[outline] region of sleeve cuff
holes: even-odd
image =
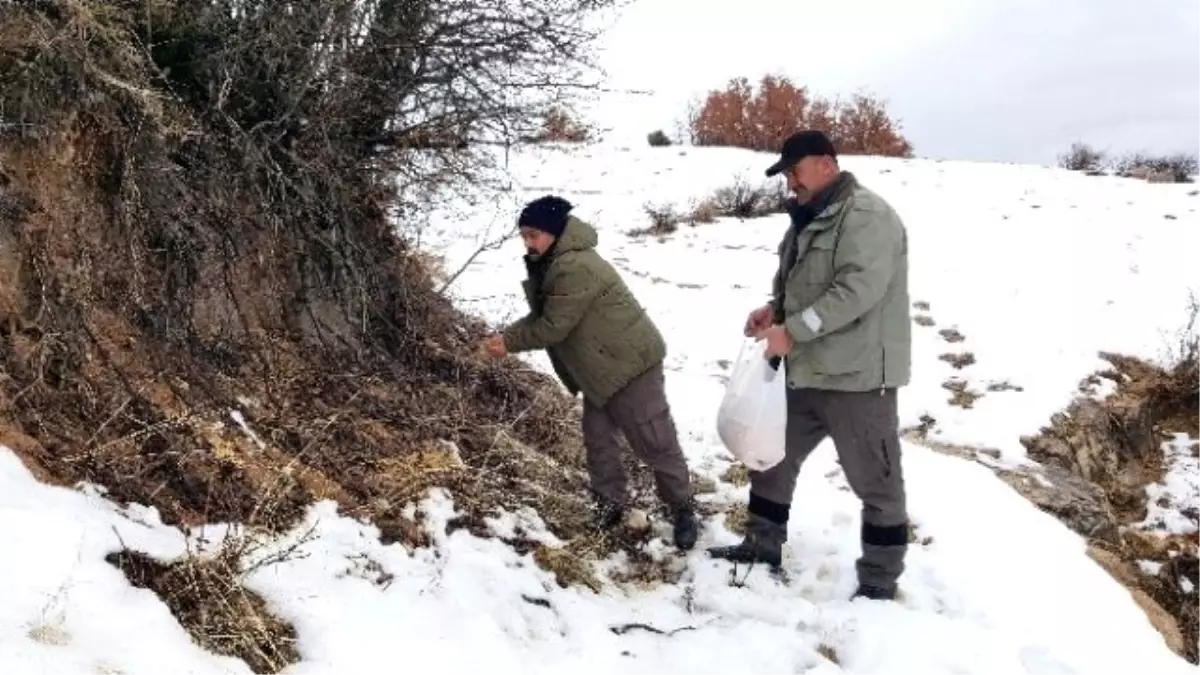
[[[501,333],[507,351],[511,353],[523,351],[515,333],[511,327]]]
[[[788,317],[785,323],[785,327],[792,339],[797,342],[808,342],[819,336],[823,325],[823,321],[813,308],[809,307],[799,313]]]

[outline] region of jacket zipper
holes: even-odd
[[[884,338],[883,317],[881,313],[879,325],[879,334],[881,357],[881,374],[879,394],[881,397],[885,395],[886,391],[887,376],[886,365],[886,356],[887,350]]]
[[[879,393],[881,397],[885,395],[886,389],[886,347],[881,344],[881,380]]]

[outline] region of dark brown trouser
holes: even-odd
[[[841,465],[851,489],[862,502],[862,555],[857,562],[859,583],[892,590],[903,571],[907,542],[906,498],[901,464],[896,390],[861,392],[843,392],[808,389],[789,389],[787,393],[786,459],[765,472],[750,472],[752,502],[766,500],[785,509],[790,507],[802,463],[827,436],[832,438]]]
[[[585,399],[582,426],[588,470],[592,488],[602,499],[623,506],[627,500],[627,474],[622,463],[618,432],[622,433],[635,454],[653,469],[660,500],[668,507],[674,509],[690,506],[692,496],[689,473],[666,396],[663,365],[659,364],[644,374],[636,378],[610,398],[602,408]]]

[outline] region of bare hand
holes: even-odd
[[[765,352],[767,357],[784,356],[790,353],[794,345],[794,341],[783,325],[776,324],[769,327],[759,333],[756,338],[767,341]]]
[[[744,335],[748,337],[756,336],[760,332],[770,327],[772,322],[773,309],[771,305],[767,304],[754,310],[749,314],[744,327]]]
[[[503,358],[509,354],[502,335],[497,334],[487,337],[482,345],[485,353],[489,356],[496,359]]]

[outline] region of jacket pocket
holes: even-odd
[[[873,366],[873,360],[879,359],[879,350],[867,320],[859,318],[840,330],[829,334],[810,343],[807,353],[812,371],[818,374],[829,375],[843,375],[867,371]]]
[[[836,247],[836,231],[828,230],[814,235],[803,255],[792,270],[791,281],[798,284],[812,284],[826,287],[832,283],[836,273],[834,256]]]

